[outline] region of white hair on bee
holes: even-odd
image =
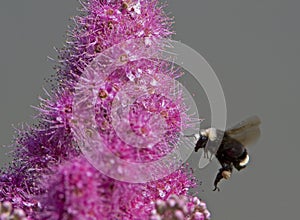
[[[201,129],[200,131],[200,135],[203,136],[207,137],[208,135],[206,131],[207,130]]]
[[[203,130],[205,129],[200,130],[200,134],[201,136],[205,136],[209,138],[210,141],[215,141],[217,138],[217,132],[216,128],[209,128],[207,129]]]
[[[207,136],[210,140],[211,141],[215,141],[217,138],[217,129],[215,128],[208,128],[210,129],[206,129],[205,131],[207,135]]]
[[[200,137],[200,134],[196,134],[194,135],[195,139],[195,143],[196,145]]]
[[[248,154],[247,154],[246,158],[238,164],[241,166],[246,166],[249,162],[250,158]]]

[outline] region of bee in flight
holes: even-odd
[[[199,134],[192,135],[196,140],[194,149],[196,153],[199,149],[204,149],[200,159],[199,164],[199,168],[202,168],[208,164],[212,159],[214,155],[215,155],[222,167],[219,170],[214,182],[214,191],[217,190],[219,191],[218,183],[223,179],[229,179],[231,175],[234,168],[239,171],[245,168],[249,161],[249,156],[246,147],[247,146],[255,142],[259,138],[260,134],[260,130],[259,126],[261,122],[261,121],[256,115],[246,119],[230,129],[223,131],[213,128],[204,129],[200,130]]]

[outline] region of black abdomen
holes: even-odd
[[[225,135],[221,144],[220,148],[219,148],[217,153],[217,157],[223,157],[231,161],[234,161],[240,159],[245,154],[246,150],[244,146],[241,143],[234,139],[229,136]]]

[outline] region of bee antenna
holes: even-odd
[[[200,137],[196,135],[198,134],[192,134],[190,135],[184,135],[184,137],[190,138],[194,138],[195,142],[197,142],[199,138]]]
[[[182,135],[185,137],[195,137],[195,134],[191,134],[189,135]]]

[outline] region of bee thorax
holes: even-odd
[[[203,136],[209,137],[208,136],[208,135],[206,131],[207,130],[201,129],[200,131],[200,135]]]
[[[217,138],[217,132],[216,128],[207,128],[209,129],[201,130],[200,133],[203,137],[204,136],[208,137],[210,141],[215,141]]]

